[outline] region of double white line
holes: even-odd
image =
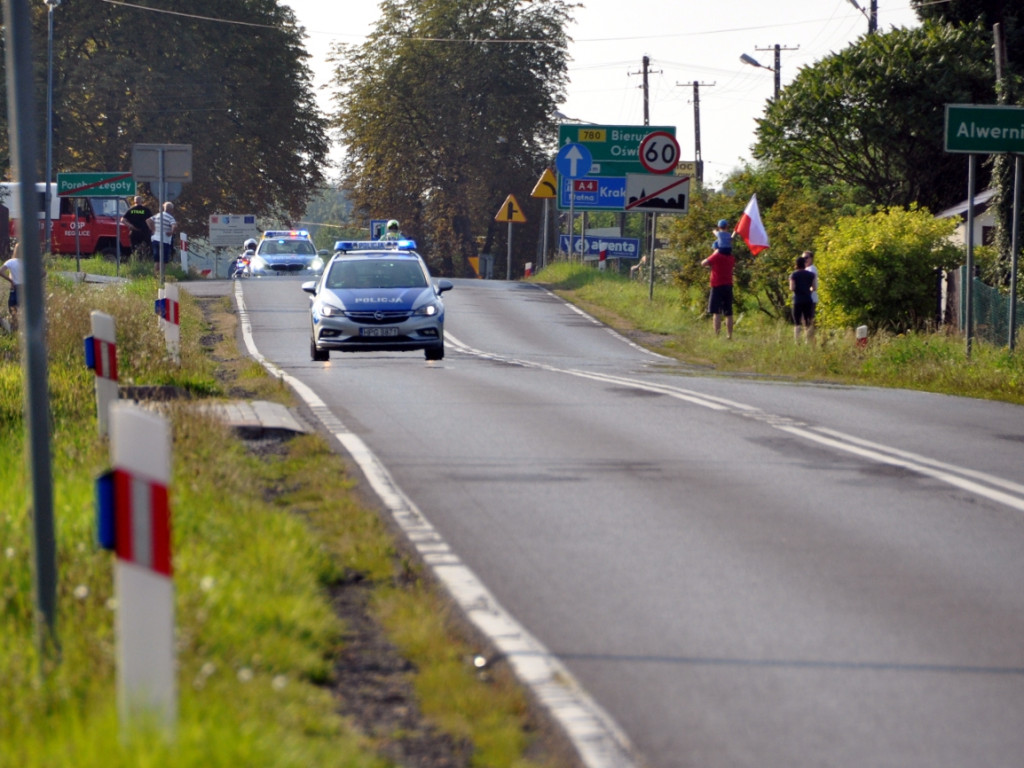
[[[593,380],[665,395],[695,405],[713,410],[732,413],[755,420],[786,433],[859,458],[916,472],[968,492],[1024,512],[1024,485],[983,472],[953,465],[918,454],[877,443],[824,427],[814,427],[793,419],[769,413],[754,406],[678,387],[596,372],[567,368],[502,356],[477,350],[446,334],[447,340],[461,352],[495,361]]]

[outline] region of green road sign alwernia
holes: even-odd
[[[1024,108],[994,105],[946,104],[946,122],[945,129],[946,151],[977,154],[1012,153],[1024,153]]]

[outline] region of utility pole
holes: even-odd
[[[645,55],[642,60],[642,69],[640,73],[632,72],[628,74],[642,74],[642,83],[641,87],[643,91],[643,125],[650,125],[649,106],[649,86],[648,77],[651,72],[650,68],[650,57]]]
[[[693,92],[694,116],[694,131],[695,153],[696,175],[698,184],[702,185],[703,181],[703,165],[701,147],[700,118],[700,104],[699,87],[712,87],[717,83],[702,83],[695,80],[692,82]],[[682,83],[676,83],[677,86],[685,85]]]
[[[777,102],[781,89],[781,78],[780,74],[781,66],[781,51],[794,51],[799,49],[799,46],[794,48],[788,47],[783,47],[776,43],[774,46],[765,48],[756,47],[755,50],[760,51],[774,51],[774,67],[768,67],[759,63],[756,59],[746,54],[742,54],[740,58],[741,62],[753,66],[767,69],[774,72],[774,97]]]
[[[650,125],[649,112],[649,85],[648,78],[650,59],[645,55],[642,60],[643,68],[643,77],[642,81],[643,95],[643,123],[645,126]]]
[[[700,118],[700,104],[699,89],[701,86],[706,87],[712,87],[716,83],[701,83],[695,80],[693,83],[694,125],[695,160],[698,185],[703,186],[703,165],[701,147]]]
[[[642,61],[642,79],[643,99],[643,125],[650,126],[649,103],[649,83],[648,78],[650,71],[650,56],[644,55]],[[654,263],[654,231],[655,225],[653,215],[644,212],[644,241],[650,242],[649,262],[651,287],[653,293]]]
[[[868,34],[874,34],[877,30],[878,5],[877,0],[870,0],[870,9],[868,12],[858,4],[856,0],[848,0],[849,3],[867,17],[868,21]]]

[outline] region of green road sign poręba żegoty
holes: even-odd
[[[136,194],[136,184],[135,180],[130,172],[80,172],[76,173],[57,173],[57,196],[62,197],[127,197]]]

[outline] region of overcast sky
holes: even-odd
[[[774,90],[774,72],[741,63],[740,54],[748,54],[767,67],[774,67],[774,45],[782,47],[780,73],[783,86],[795,77],[799,69],[845,47],[867,31],[867,18],[847,0],[586,0],[569,32],[571,38],[568,97],[560,109],[568,117],[603,125],[642,125],[644,114],[642,81],[643,57],[649,56],[648,99],[650,125],[675,125],[684,160],[695,157],[693,81],[699,82],[701,148],[707,183],[714,184],[749,157],[756,121]],[[308,34],[307,43],[318,87],[330,79],[325,56],[332,42],[360,43],[372,32],[378,10],[376,0],[349,0],[327,3],[322,0],[282,0],[293,8]],[[878,0],[879,30],[918,25],[908,0]],[[866,9],[870,0],[857,0]],[[322,94],[324,109],[330,105]]]

